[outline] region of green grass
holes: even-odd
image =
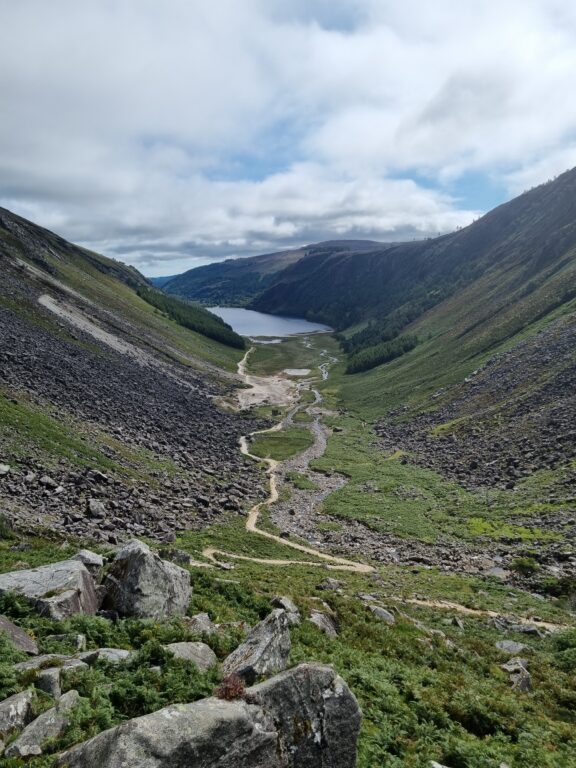
[[[290,472],[286,474],[286,479],[295,486],[298,490],[316,490],[317,486],[307,475],[297,472]]]
[[[308,368],[312,371],[311,375],[318,374],[317,366],[326,359],[320,356],[320,351],[325,349],[332,355],[339,355],[339,348],[337,342],[330,334],[315,334],[305,337],[300,336],[284,338],[279,344],[256,344],[255,349],[249,360],[249,369],[252,374],[267,375],[277,373],[289,368]],[[311,345],[306,347],[305,341]]]
[[[75,466],[97,468],[103,471],[111,471],[137,479],[155,482],[150,475],[159,471],[175,474],[179,470],[170,457],[159,459],[149,450],[129,446],[98,428],[81,423],[69,415],[31,401],[21,392],[18,396],[0,391],[0,438],[5,454],[16,462],[33,454],[41,457],[47,466],[55,466],[63,459]]]
[[[262,458],[271,458],[281,462],[302,452],[311,446],[314,441],[312,434],[306,428],[293,427],[285,430],[258,435],[250,445],[250,452],[253,454]]]

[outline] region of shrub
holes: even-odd
[[[237,674],[233,673],[222,680],[221,684],[215,689],[214,694],[217,698],[230,701],[241,698],[243,697],[246,689],[243,679]]]

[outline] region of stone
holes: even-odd
[[[317,585],[316,589],[324,591],[335,591],[339,590],[344,586],[343,583],[331,577],[327,577],[318,585]]]
[[[0,463],[0,477],[4,477],[10,473],[11,469],[10,465],[6,464]]]
[[[513,689],[523,693],[526,693],[530,691],[532,687],[532,682],[530,673],[525,668],[520,668],[516,673],[510,675],[510,679]]]
[[[0,702],[0,742],[4,741],[6,737],[23,729],[29,721],[32,713],[32,705],[34,698],[34,692],[30,689],[14,695]],[[0,748],[0,755],[2,751]]]
[[[129,650],[113,648],[101,648],[97,650],[97,659],[98,661],[102,660],[115,665],[127,661],[134,656],[134,652]]]
[[[131,720],[102,733],[64,753],[55,764],[60,768],[84,768],[89,765],[105,768],[123,768],[128,765],[143,768],[188,768],[198,765],[226,768],[329,768],[354,768],[361,715],[357,702],[345,683],[330,667],[312,664],[303,664],[246,691],[244,698],[231,701],[210,698],[190,704],[174,705],[145,716]]]
[[[41,670],[35,682],[36,687],[58,700],[61,696],[61,667],[51,667],[46,669]]]
[[[13,743],[5,749],[5,757],[25,757],[42,754],[44,744],[49,740],[57,738],[63,733],[69,722],[71,710],[78,704],[80,697],[77,691],[73,690],[62,695],[55,707],[46,711],[28,725]]]
[[[62,620],[79,613],[94,614],[99,607],[93,579],[82,563],[74,560],[67,560],[36,568],[0,574],[0,594],[11,592],[20,594],[27,598],[39,613],[56,620]]]
[[[522,643],[510,640],[503,640],[495,643],[496,648],[506,653],[511,654],[519,654],[524,650],[529,647]]]
[[[49,635],[45,637],[45,641],[55,641],[66,645],[73,649],[76,652],[83,652],[86,650],[87,640],[85,634],[67,633],[65,634]]]
[[[131,616],[139,618],[161,618],[174,615],[184,615],[188,607],[192,593],[189,572],[178,566],[163,560],[145,544],[137,540],[133,540],[119,550],[104,583],[107,591],[103,607],[116,611],[122,616]]]
[[[176,642],[163,646],[176,658],[192,662],[202,671],[206,671],[217,664],[218,660],[215,653],[207,644],[200,642]]]
[[[334,619],[327,614],[313,609],[310,614],[309,620],[314,624],[325,634],[329,637],[334,638],[338,637],[338,631]]]
[[[511,673],[518,672],[522,670],[528,670],[528,660],[523,658],[518,657],[514,657],[507,662],[500,665],[501,669]]]
[[[38,646],[35,640],[22,629],[16,625],[6,617],[0,615],[0,632],[4,632],[8,637],[12,643],[17,649],[30,655],[37,655],[39,652]]]
[[[185,619],[186,624],[190,632],[201,635],[210,635],[217,632],[217,625],[214,624],[207,613],[201,613]]]
[[[276,608],[280,608],[285,610],[287,614],[289,624],[292,626],[300,625],[301,621],[301,617],[300,612],[296,605],[289,597],[281,596],[273,597],[272,606]]]
[[[265,675],[284,670],[288,664],[291,648],[291,642],[287,612],[282,609],[274,609],[268,617],[254,627],[244,642],[225,659],[222,665],[223,674],[228,675],[247,667],[253,667],[257,675]]]
[[[102,556],[89,550],[82,549],[71,559],[81,561],[94,579],[96,582],[100,579],[104,565],[104,560]]]
[[[381,607],[372,605],[368,607],[369,609],[375,617],[382,621],[391,626],[395,624],[396,622],[394,615],[389,611]]]
[[[100,519],[104,519],[106,516],[106,508],[103,502],[94,498],[90,498],[87,502],[87,512],[90,517]]]
[[[62,654],[44,654],[34,658],[14,665],[14,669],[19,673],[31,671],[35,671],[53,666],[63,666],[63,664],[71,658]]]

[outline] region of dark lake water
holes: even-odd
[[[283,337],[297,334],[332,331],[329,326],[311,322],[304,319],[271,315],[241,308],[211,307],[210,311],[219,316],[232,327],[234,331],[244,336],[256,336]]]

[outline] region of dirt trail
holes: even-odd
[[[270,493],[267,499],[253,506],[249,512],[246,522],[246,530],[275,542],[283,546],[312,556],[321,561],[285,560],[257,558],[230,553],[210,547],[203,550],[203,556],[215,563],[220,564],[216,555],[234,559],[245,560],[277,566],[294,565],[304,565],[360,573],[372,573],[375,569],[369,565],[330,555],[311,547],[290,541],[257,527],[258,519],[264,508],[269,507],[278,500],[278,473],[281,463],[271,458],[262,459],[249,451],[249,438],[256,435],[279,431],[292,422],[295,413],[302,408],[311,408],[297,402],[283,420],[271,428],[254,432],[240,438],[240,450],[243,455],[268,465],[267,471]],[[239,391],[239,397],[241,404],[261,402],[263,396],[270,402],[271,393],[278,393],[277,383],[286,381],[277,377],[260,377],[252,376],[246,372],[247,360],[254,347],[252,347],[238,365],[238,374],[252,389]],[[325,449],[325,436],[317,418],[310,428],[315,439],[314,444],[308,451],[311,455],[321,455]],[[288,382],[292,389],[288,402],[292,402],[308,384],[300,383],[295,389],[292,382]],[[317,390],[313,390],[315,397],[314,406],[321,402],[321,395]],[[327,368],[322,368],[323,379],[327,374]]]

